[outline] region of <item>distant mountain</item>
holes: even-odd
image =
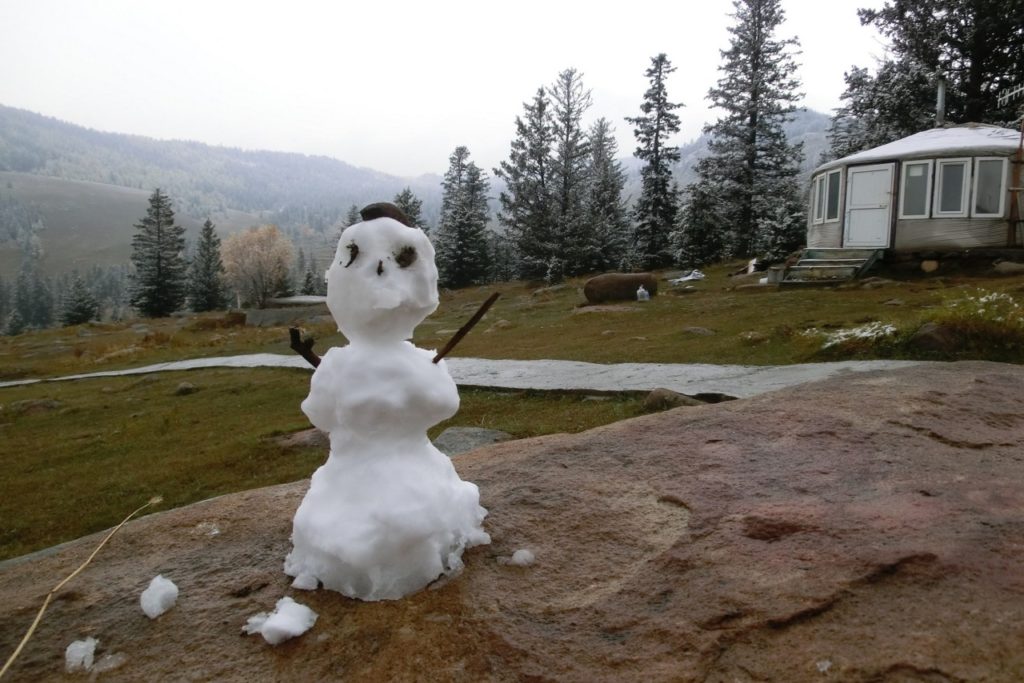
[[[307,226],[320,233],[337,222],[353,203],[359,206],[393,196],[408,185],[424,202],[425,217],[436,215],[440,201],[440,178],[433,174],[410,180],[351,165],[329,157],[265,151],[250,151],[185,141],[166,141],[89,129],[31,112],[0,105],[0,170],[147,190],[159,187],[171,196],[179,213],[201,221],[209,216],[215,221],[228,210],[264,214],[267,221],[294,228]]]
[[[250,151],[185,141],[162,141],[144,137],[96,131],[27,111],[0,105],[0,270],[5,277],[16,272],[20,245],[27,239],[39,240],[46,253],[45,269],[54,274],[94,264],[113,265],[127,263],[134,224],[145,214],[149,193],[158,186],[172,198],[180,222],[193,235],[204,219],[211,218],[222,235],[260,223],[276,223],[286,230],[296,245],[322,265],[332,258],[339,228],[349,208],[392,197],[408,185],[423,202],[423,214],[427,224],[435,226],[441,204],[440,176],[431,174],[408,180],[327,157],[264,151]],[[802,110],[785,128],[791,140],[804,142],[804,172],[808,177],[826,145],[827,114]],[[703,135],[680,148],[682,157],[674,172],[682,188],[695,179],[695,163],[707,153],[708,136]],[[640,195],[639,160],[632,157],[621,159],[628,176],[624,195],[630,204]],[[499,178],[491,178],[492,225],[496,227],[497,197],[505,187]]]

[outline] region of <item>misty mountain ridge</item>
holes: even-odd
[[[180,221],[192,236],[204,219],[211,218],[223,235],[265,222],[281,225],[297,245],[322,262],[331,259],[338,232],[350,207],[390,199],[407,186],[423,201],[422,214],[426,225],[435,228],[440,211],[442,177],[438,174],[402,178],[328,157],[214,146],[192,141],[165,141],[140,136],[97,131],[24,110],[0,106],[0,210],[0,267],[13,273],[18,261],[18,235],[26,235],[37,215],[42,230],[37,235],[49,255],[47,270],[56,273],[96,263],[106,265],[127,263],[134,224],[146,213],[146,197],[158,186],[171,197]],[[827,144],[828,115],[801,109],[785,127],[790,140],[804,142],[803,174],[808,177]],[[681,159],[673,171],[680,188],[696,180],[695,165],[707,152],[709,136],[704,134],[680,147]],[[640,161],[631,155],[620,159],[627,176],[623,197],[630,204],[640,195]],[[496,218],[499,194],[506,188],[490,169],[485,169],[491,177],[491,226],[500,231]]]
[[[149,190],[159,186],[174,200],[176,210],[193,217],[215,219],[229,209],[252,213],[265,213],[267,221],[287,225],[308,225],[319,232],[335,222],[354,204],[359,206],[393,196],[407,186],[424,199],[424,213],[429,216],[439,208],[440,176],[430,174],[408,179],[357,166],[329,157],[214,146],[192,141],[164,141],[141,136],[97,131],[24,110],[0,105],[0,170]]]

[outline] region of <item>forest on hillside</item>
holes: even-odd
[[[430,187],[423,195],[435,197],[425,208],[426,213],[436,212],[439,178],[428,176],[414,180],[399,178],[323,156],[219,147],[188,141],[166,141],[137,136],[96,131],[23,110],[0,106],[0,171],[10,171],[135,188],[149,191],[158,186],[173,196],[180,212],[196,218],[223,215],[226,210],[272,213],[273,222],[283,225],[308,225],[318,232],[337,223],[352,204],[362,205],[396,193],[410,185],[415,191]]]

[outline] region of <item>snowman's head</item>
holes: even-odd
[[[402,217],[401,212],[379,211],[379,204],[362,211],[364,221],[350,226],[342,232],[333,262],[327,273],[327,304],[342,333],[351,341],[398,341],[411,338],[415,327],[438,307],[437,272],[434,260],[435,252],[426,235],[418,228],[409,226],[390,216]]]

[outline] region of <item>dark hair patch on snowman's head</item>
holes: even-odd
[[[386,217],[391,218],[409,227],[414,228],[416,227],[411,220],[402,210],[392,203],[384,202],[370,204],[360,211],[360,215],[363,221],[369,221],[378,218]]]

